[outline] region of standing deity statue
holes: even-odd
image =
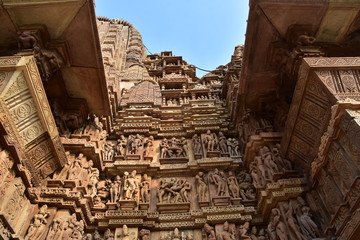
[[[225,196],[226,194],[226,182],[225,178],[224,173],[223,171],[219,171],[216,167],[214,171],[214,172],[211,176],[211,182],[214,183],[217,189],[217,196]]]
[[[100,174],[98,169],[96,168],[91,168],[90,176],[89,177],[88,192],[91,196],[95,196],[97,193],[97,189],[96,187],[99,181],[99,176]]]
[[[93,234],[93,239],[96,240],[102,240],[102,238],[98,230],[96,228]]]
[[[175,228],[173,233],[173,237],[172,240],[180,240],[180,236],[178,228]]]
[[[275,228],[275,230],[277,237],[281,240],[286,240],[290,239],[288,237],[286,226],[282,220],[281,222],[281,217],[280,210],[277,208],[273,208],[271,212],[271,217],[273,224]]]
[[[233,198],[240,198],[240,188],[237,179],[232,171],[229,171],[228,175],[229,175],[227,179],[227,183],[230,195]]]
[[[140,196],[141,202],[146,203],[150,202],[150,187],[151,181],[150,176],[149,178],[147,174],[144,174],[142,178],[141,185]]]
[[[135,200],[139,190],[139,185],[137,180],[136,179],[136,170],[133,170],[131,174],[130,174],[127,172],[124,173],[124,199],[127,200]]]
[[[284,202],[283,204],[283,208],[285,212],[285,214],[286,220],[290,229],[294,234],[296,236],[297,240],[306,240],[306,238],[301,234],[297,221],[293,215],[293,210],[292,206],[288,202]]]
[[[153,146],[154,138],[155,137],[151,136],[147,138],[146,138],[145,142],[144,146],[145,144],[145,149],[144,156],[146,157],[150,157],[152,156]]]
[[[117,175],[114,180],[112,184],[111,183],[110,194],[110,202],[115,203],[120,199],[121,191],[121,177],[118,175]]]
[[[228,141],[222,132],[219,132],[218,137],[219,144],[221,153],[223,154],[225,153],[229,153],[228,149],[228,145],[227,141]]]
[[[256,226],[253,226],[251,229],[250,237],[249,240],[258,240],[257,230]]]
[[[124,135],[121,135],[117,142],[116,151],[116,155],[125,156],[126,152],[127,142],[127,140]]]
[[[260,154],[263,161],[265,167],[265,171],[267,172],[268,179],[272,180],[274,173],[280,172],[279,171],[279,170],[273,159],[273,158],[272,154],[267,146],[262,146],[264,147],[260,149]]]
[[[272,148],[272,152],[274,161],[277,165],[279,169],[281,169],[283,171],[287,170],[291,170],[292,169],[292,165],[290,161],[281,157],[280,154],[279,150],[280,148],[280,144],[276,144],[276,146]]]
[[[47,239],[60,240],[62,235],[64,224],[64,223],[63,219],[59,218],[55,218],[57,219],[54,219],[47,235]]]
[[[195,155],[202,155],[201,148],[201,142],[200,138],[196,133],[192,138],[192,144],[193,150]]]
[[[198,173],[195,177],[195,181],[197,186],[197,190],[198,198],[199,202],[204,202],[208,201],[209,194],[207,184],[205,181],[205,176],[204,172],[198,172]]]
[[[129,154],[135,155],[136,154],[142,154],[144,149],[144,136],[139,135],[141,134],[137,134],[135,135],[130,135],[128,140],[130,149],[129,150]]]

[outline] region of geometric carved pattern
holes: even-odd
[[[358,58],[304,58],[304,59],[299,71],[298,80],[295,90],[291,107],[289,113],[282,143],[282,150],[290,160],[297,162],[307,168],[309,168],[311,163],[316,156],[320,143],[320,139],[327,127],[330,119],[331,108],[337,101],[349,98],[355,100],[360,100],[360,80],[359,76],[360,62]],[[346,71],[341,67],[346,66]]]
[[[4,66],[0,65],[0,106],[2,115],[0,120],[4,126],[10,140],[19,144],[29,161],[28,162],[31,166],[29,170],[36,172],[31,172],[32,176],[38,180],[46,177],[66,162],[65,151],[59,142],[57,129],[46,96],[39,73],[38,74],[36,63],[33,57],[16,57],[12,58],[0,58],[0,64],[3,62]]]

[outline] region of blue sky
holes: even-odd
[[[152,53],[159,53],[163,51],[173,51],[173,55],[182,56],[188,63],[204,69],[212,70],[219,66],[229,62],[235,46],[244,43],[246,26],[246,20],[248,16],[248,0],[183,0],[179,1],[159,0],[96,0],[96,12],[98,16],[105,16],[109,18],[123,19],[128,21],[134,25],[140,32],[143,38],[143,42]],[[201,76],[207,73],[197,70],[197,76]]]

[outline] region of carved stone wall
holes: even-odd
[[[196,68],[170,51],[147,55],[139,31],[127,21],[98,17],[97,24],[99,38],[90,39],[97,48],[90,53],[102,59],[96,67],[95,79],[88,83],[95,92],[82,91],[81,99],[71,95],[87,85],[85,72],[72,71],[71,61],[78,59],[87,60],[71,47],[63,47],[62,54],[66,57],[64,66],[52,58],[45,40],[40,39],[43,50],[39,52],[34,40],[41,32],[19,32],[19,46],[22,51],[14,57],[0,57],[0,219],[0,239],[31,239],[206,240],[270,240],[357,239],[359,230],[360,114],[360,60],[356,57],[323,57],[322,46],[329,48],[326,44],[316,43],[312,27],[289,25],[285,30],[275,21],[270,30],[278,29],[269,42],[259,45],[259,49],[267,49],[260,59],[247,50],[258,45],[249,43],[252,33],[248,34],[247,46],[237,45],[229,63],[212,71],[201,78],[196,77]],[[249,17],[250,21],[276,11],[269,11],[265,6],[271,6],[271,0],[251,1],[251,7],[257,6]],[[98,102],[107,107],[100,114],[88,113]],[[73,89],[64,103],[56,96],[66,89]],[[109,93],[102,100],[92,96],[96,91]],[[52,76],[57,79],[56,84],[77,85],[56,89]],[[81,9],[79,15],[90,14],[95,23],[94,13]],[[45,94],[53,96],[51,110]],[[268,29],[259,28],[255,31],[268,35]],[[48,69],[52,64],[58,64],[53,73]],[[66,39],[59,46],[66,46],[72,39]],[[284,10],[284,19],[293,14]],[[278,7],[287,1],[275,1]],[[266,18],[267,24],[277,18],[274,14],[274,19]],[[97,33],[90,25],[86,30]],[[94,1],[85,1],[85,7]],[[294,94],[289,111],[290,97]],[[112,106],[105,104],[109,98]],[[310,33],[299,33],[309,29]],[[320,5],[325,1],[315,1]],[[339,43],[338,49],[345,47]],[[297,82],[294,92],[292,86]]]
[[[282,142],[282,152],[291,160],[308,169],[312,161],[316,156],[320,144],[320,140],[328,125],[330,118],[331,107],[338,101],[348,98],[357,100],[359,95],[357,70],[360,66],[357,58],[305,58],[299,71],[299,75],[287,121]],[[347,70],[341,70],[345,65]]]

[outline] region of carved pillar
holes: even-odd
[[[0,116],[0,120],[5,129],[8,134],[8,139],[9,144],[17,143],[24,152],[26,157],[29,161],[30,169],[33,181],[35,185],[42,179],[46,177],[66,162],[65,152],[60,142],[57,129],[51,111],[34,58],[32,57],[6,57],[0,59],[0,105],[1,111]]]
[[[327,127],[330,118],[331,108],[337,101],[349,98],[357,100],[360,99],[360,81],[359,77],[360,63],[360,58],[305,58],[304,59],[299,71],[299,75],[288,117],[281,146],[282,146],[281,152],[285,153],[288,158],[306,169],[309,169],[311,162],[316,156],[320,143],[320,139]]]

